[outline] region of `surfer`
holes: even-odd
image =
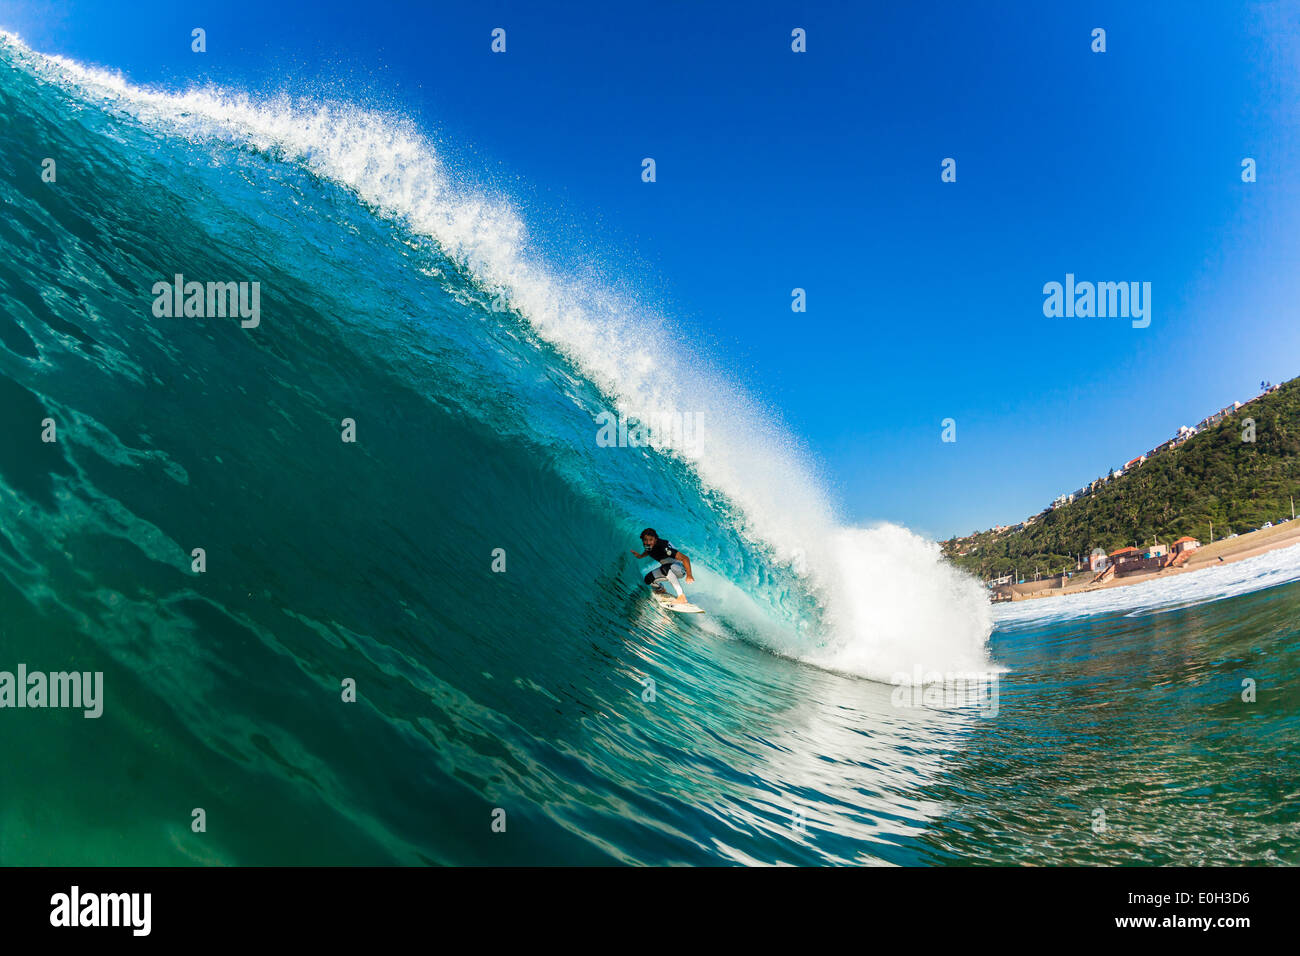
[[[684,553],[676,549],[666,540],[659,538],[656,531],[647,527],[640,535],[645,551],[640,553],[633,550],[633,555],[639,559],[649,556],[660,562],[659,567],[646,574],[643,581],[657,593],[666,594],[665,589],[657,582],[666,578],[676,593],[676,602],[680,604],[687,603],[687,599],[678,581],[678,576],[684,576],[686,583],[693,583],[690,558]]]

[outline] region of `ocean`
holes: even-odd
[[[112,74],[36,53],[5,35],[0,55],[0,671],[102,673],[102,716],[71,708],[0,706],[0,865],[522,864],[871,865],[1298,862],[1300,555],[1293,549],[1155,584],[992,609],[982,586],[942,561],[937,545],[899,526],[847,527],[811,457],[718,361],[673,348],[675,324],[590,262],[572,262],[532,232],[520,204],[455,167],[411,120],[354,105],[206,89],[180,93],[141,89]],[[667,615],[646,598],[637,534],[649,524],[692,557],[704,617]],[[257,323],[235,313],[158,314],[159,291],[179,283],[258,283]],[[933,676],[980,692],[932,699],[894,685]]]

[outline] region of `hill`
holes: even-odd
[[[1212,521],[1215,539],[1291,515],[1290,495],[1300,496],[1300,379],[1295,379],[1249,402],[1228,417],[1177,446],[1158,453],[1139,466],[1070,503],[1043,512],[1017,528],[989,531],[943,542],[944,554],[957,564],[985,579],[1018,570],[1023,578],[1037,570],[1045,574],[1075,568],[1076,558],[1102,546],[1106,551],[1155,539],[1167,543],[1186,534],[1208,543]],[[1243,440],[1248,418],[1254,421],[1254,442]]]

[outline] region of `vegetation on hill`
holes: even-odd
[[[1078,554],[1085,557],[1097,546],[1110,551],[1157,540],[1167,544],[1186,534],[1208,543],[1212,521],[1215,541],[1233,532],[1246,532],[1291,515],[1290,495],[1300,498],[1300,377],[1242,406],[1237,412],[1176,447],[1159,453],[1129,472],[1066,505],[1043,512],[1018,529],[982,532],[942,543],[945,555],[957,564],[986,579],[1019,570],[1020,577],[1074,570]],[[1254,442],[1243,440],[1248,418],[1254,421]]]

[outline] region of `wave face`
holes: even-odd
[[[900,794],[939,764],[937,755],[897,768],[883,757],[939,724],[960,747],[961,715],[898,720],[882,682],[902,673],[987,669],[992,616],[979,585],[940,561],[937,546],[897,527],[841,527],[813,467],[766,410],[712,366],[672,349],[673,324],[596,279],[598,263],[552,264],[512,202],[453,176],[432,142],[405,120],[336,104],[140,90],[113,75],[34,53],[7,35],[0,46],[0,418],[0,600],[3,667],[103,669],[109,697],[102,720],[65,723],[25,713],[9,743],[38,777],[69,780],[69,753],[104,794],[37,786],[0,813],[0,857],[14,861],[391,862],[810,861],[906,858],[899,836],[927,814]],[[704,620],[672,619],[647,603],[631,548],[649,524],[692,555]],[[259,282],[260,325],[244,329],[237,317],[155,317],[155,284],[180,275],[194,282]],[[836,848],[772,839],[808,788],[850,813]],[[45,807],[98,823],[61,847],[27,842]],[[656,425],[644,442],[601,443],[604,414]],[[246,835],[196,840],[187,813],[238,819]],[[491,840],[487,816],[498,806],[509,814],[511,839]],[[76,744],[92,726],[113,745]],[[357,702],[341,702],[341,681],[356,680]],[[814,727],[828,750],[800,745]],[[340,439],[345,418],[355,422],[355,443]],[[203,548],[206,571],[192,571],[193,549]],[[166,775],[141,800],[138,782]]]

